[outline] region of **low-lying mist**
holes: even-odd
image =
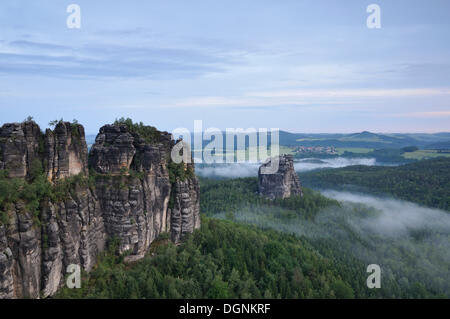
[[[336,157],[338,158],[322,159],[305,159],[298,161],[294,163],[295,170],[299,172],[304,172],[313,170],[317,169],[328,168],[338,168],[355,165],[362,165],[371,166],[376,165],[376,159],[372,158],[354,158]]]
[[[339,201],[340,205],[327,208],[319,212],[313,220],[307,220],[300,216],[292,218],[280,218],[280,207],[274,211],[273,207],[245,207],[233,213],[233,218],[237,221],[253,224],[265,228],[269,228],[303,237],[314,243],[321,243],[316,247],[322,247],[325,242],[332,247],[337,254],[350,254],[367,264],[379,264],[382,270],[382,278],[396,283],[401,288],[414,289],[413,283],[417,282],[434,291],[450,296],[449,270],[450,266],[450,214],[440,210],[422,207],[413,203],[398,200],[344,192],[332,191],[323,191],[324,195]],[[226,218],[225,214],[220,214],[215,217]],[[286,210],[286,216],[290,216]]]
[[[212,164],[210,165],[206,164],[196,165],[196,174],[202,177],[217,178],[234,178],[253,177],[257,176],[260,163],[225,163],[221,164]],[[371,166],[377,164],[375,158],[352,158],[336,157],[338,158],[322,159],[312,158],[299,160],[295,160],[294,165],[296,171],[301,172],[311,171],[312,170],[326,168],[337,168],[355,165],[364,165]]]
[[[209,164],[200,165],[196,165],[196,173],[198,176],[212,178],[231,178],[252,177],[256,177],[258,174],[258,170],[261,164],[257,163],[225,163],[221,164],[215,164],[207,165]]]
[[[360,220],[359,227],[365,231],[369,230],[380,235],[395,237],[404,236],[413,231],[418,231],[424,229],[433,229],[442,232],[448,232],[450,235],[450,214],[444,211],[420,206],[414,203],[387,198],[383,198],[360,194],[329,190],[321,192],[325,196],[342,202],[361,203],[376,209],[379,213],[374,215]]]

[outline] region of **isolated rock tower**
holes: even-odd
[[[272,158],[265,163],[259,168],[258,179],[259,194],[271,199],[280,198],[285,198],[297,195],[303,195],[299,179],[294,169],[293,160],[292,156],[288,155],[283,155],[276,158]],[[262,168],[271,166],[271,162],[278,159],[279,161],[279,168],[277,172],[272,174],[262,174]]]

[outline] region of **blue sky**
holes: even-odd
[[[44,128],[53,119],[77,120],[85,126],[88,133],[96,133],[101,125],[112,122],[116,117],[127,116],[168,131],[178,127],[192,128],[194,120],[203,120],[204,127],[257,127],[278,128],[296,132],[353,132],[367,130],[378,132],[429,132],[450,131],[450,0],[417,1],[309,0],[226,0],[106,1],[98,0],[44,1],[1,0],[0,9],[0,122],[20,121],[30,115]],[[366,8],[372,2],[381,6],[382,29],[368,29]],[[81,6],[81,29],[68,29],[66,8],[71,2]]]

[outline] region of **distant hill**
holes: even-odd
[[[281,130],[279,133],[279,139],[280,145],[288,147],[297,147],[301,146],[308,147],[320,146],[325,147],[332,146],[336,148],[363,148],[376,150],[387,149],[400,149],[407,147],[415,146],[421,149],[428,149],[436,143],[446,143],[447,146],[450,141],[450,133],[421,134],[417,133],[413,134],[403,134],[399,133],[391,134],[386,134],[374,133],[367,131],[356,133],[347,134],[313,133],[293,133]],[[223,137],[223,148],[226,149],[226,133],[222,131]],[[212,140],[203,140],[203,147],[209,144]],[[271,144],[271,135],[269,131],[267,140],[269,145]],[[249,147],[247,138],[246,137],[245,148]],[[193,134],[191,137],[191,144],[194,140]],[[237,141],[235,141],[235,151],[237,147]],[[259,141],[259,133],[257,137]]]
[[[282,131],[280,131],[280,144],[286,146],[304,146],[308,147],[313,146],[331,146],[345,148],[351,147],[356,148],[369,148],[376,149],[399,148],[410,146],[416,146],[420,148],[423,148],[432,143],[444,142],[448,141],[447,135],[450,135],[450,133],[422,134],[380,134],[364,131],[359,133],[345,134],[315,134],[293,133]]]
[[[450,140],[448,141],[440,142],[429,144],[424,147],[425,149],[438,150],[450,150]]]

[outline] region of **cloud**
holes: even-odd
[[[399,98],[414,97],[450,96],[450,88],[412,88],[408,89],[369,89],[371,90],[357,89],[297,90],[281,91],[251,92],[238,96],[216,96],[194,97],[188,97],[184,99],[168,103],[167,106],[178,107],[207,107],[211,106],[234,107],[239,107],[290,106],[339,105],[348,105],[355,104],[359,99]]]
[[[450,111],[430,111],[428,112],[411,112],[403,113],[387,114],[384,116],[395,117],[400,117],[421,118],[435,118],[450,117]]]
[[[9,46],[16,48],[29,49],[48,50],[69,51],[71,50],[71,48],[66,46],[48,43],[41,42],[37,42],[25,40],[16,40],[18,41],[13,41],[9,42]]]
[[[409,63],[407,64],[403,64],[399,65],[399,72],[403,72],[406,76],[411,77],[419,77],[424,78],[424,77],[437,79],[442,82],[442,77],[446,78],[447,80],[450,79],[450,64],[440,63]]]
[[[330,89],[322,90],[293,90],[269,92],[263,92],[249,93],[249,95],[268,98],[296,98],[319,97],[346,98],[351,98],[360,97],[364,98],[381,97],[410,97],[423,96],[446,95],[450,95],[450,88],[439,89],[437,88],[404,88],[402,89],[338,89],[334,90]]]
[[[92,45],[80,45],[72,47],[44,42],[17,40],[2,46],[0,54],[0,73],[19,75],[35,75],[62,78],[154,78],[158,79],[165,78],[191,78],[211,73],[224,72],[226,65],[236,63],[232,58],[210,52],[204,52],[198,49],[184,49],[135,45],[120,45],[112,44]]]

